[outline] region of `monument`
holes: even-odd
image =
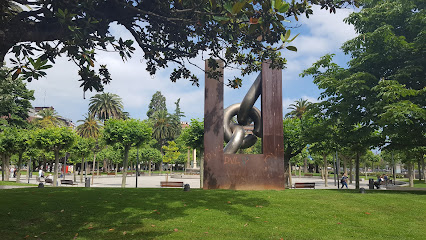
[[[218,61],[219,69],[214,69],[221,73],[219,79],[209,77],[208,61],[206,60],[204,122],[204,170],[203,189],[210,189],[262,190],[267,189],[284,190],[284,159],[283,136],[282,91],[282,69],[271,69],[269,62],[262,63],[262,70],[241,103],[233,104],[224,111],[223,100],[224,89],[223,78],[223,63]],[[234,154],[241,148],[249,147],[256,142],[258,136],[262,141],[262,154]],[[253,133],[246,136],[244,126],[252,121],[254,122]],[[253,106],[259,95],[261,99],[261,111]],[[237,123],[231,123],[231,119],[237,115]],[[228,143],[224,149],[224,140]]]

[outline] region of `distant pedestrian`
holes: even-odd
[[[342,176],[341,180],[342,188],[341,186],[342,190],[345,185],[348,190],[348,187],[347,182],[348,176],[347,178],[346,174],[343,173]]]
[[[42,177],[44,178],[44,174],[42,169],[40,167],[39,172],[39,178],[43,178]]]

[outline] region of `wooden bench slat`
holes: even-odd
[[[314,188],[315,190],[315,183],[295,183],[294,186],[294,188]]]
[[[163,187],[183,187],[184,185],[184,183],[182,182],[170,182],[162,181],[161,183],[160,181],[160,186]]]

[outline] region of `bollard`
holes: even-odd
[[[364,188],[360,188],[360,192],[361,194],[365,194],[365,192],[366,192]]]
[[[374,179],[370,178],[369,181],[369,188],[370,190],[374,189]]]
[[[40,182],[38,186],[38,188],[44,188],[44,184]]]
[[[87,177],[85,179],[85,187],[90,187],[90,179],[91,178]]]
[[[185,184],[184,187],[184,191],[190,191],[190,185],[189,184]]]

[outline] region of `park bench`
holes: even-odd
[[[181,189],[184,185],[184,183],[182,182],[173,182],[165,181],[161,181],[160,184],[161,187],[181,187]]]
[[[61,185],[78,185],[72,181],[74,180],[66,180],[62,179],[61,181]]]
[[[309,174],[308,173],[304,174],[304,177],[313,177],[313,174]]]
[[[111,173],[107,173],[107,175],[115,175],[113,176],[117,175],[113,172],[109,172]]]
[[[45,183],[53,183],[53,179],[49,178],[46,178],[45,181]]]
[[[315,183],[295,183],[294,186],[294,188],[314,188],[315,190]]]

